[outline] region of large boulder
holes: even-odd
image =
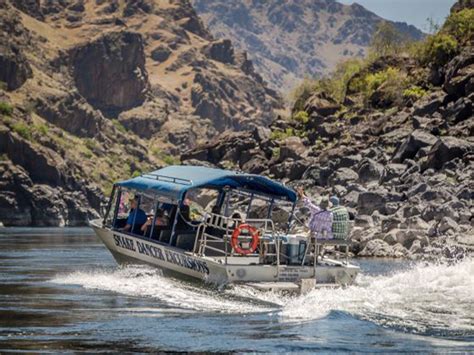
[[[387,201],[385,193],[380,191],[368,191],[359,193],[358,199],[357,210],[359,214],[371,215],[374,211],[378,211],[382,214],[386,214],[386,210],[385,205]]]
[[[468,9],[473,9],[474,7],[474,0],[458,0],[451,8],[451,13],[455,13],[467,8]]]
[[[433,146],[436,142],[437,138],[428,132],[418,129],[411,133],[409,137],[399,146],[394,155],[392,159],[393,163],[398,163],[402,162],[406,159],[413,159],[421,148]]]
[[[232,42],[228,39],[222,39],[211,43],[203,48],[203,53],[211,59],[227,64],[235,64],[234,50],[232,46]]]
[[[382,175],[381,182],[382,183],[390,181],[393,179],[398,178],[406,171],[408,165],[395,163],[391,163],[384,166],[384,171]]]
[[[360,162],[357,172],[359,176],[359,181],[365,183],[372,181],[379,181],[383,174],[384,170],[383,165],[370,158],[366,158]]]
[[[441,91],[433,93],[430,95],[421,99],[415,104],[415,108],[413,114],[415,116],[430,116],[436,112],[439,108],[445,104],[447,94]]]
[[[465,154],[474,152],[474,144],[466,140],[461,139],[455,137],[447,136],[445,137],[441,137],[433,146],[429,152],[427,159],[423,167],[426,169],[432,168],[435,169],[441,169],[444,164],[456,158],[462,158]]]
[[[140,34],[131,32],[111,32],[93,41],[72,50],[71,54],[74,68],[74,78],[79,91],[88,101],[94,107],[108,113],[113,114],[142,104],[145,99],[147,90],[149,86],[145,63],[144,44]]]
[[[365,246],[363,250],[357,256],[378,257],[387,257],[400,258],[406,256],[408,252],[401,244],[397,244],[392,247],[386,241],[379,239],[373,239],[368,242]]]
[[[446,79],[443,87],[446,92],[452,96],[457,98],[466,96],[466,86],[474,76],[474,49],[471,47],[466,47],[462,53],[454,58],[446,67]]]
[[[159,46],[153,49],[151,53],[151,58],[155,61],[160,62],[164,62],[169,58],[171,54],[171,50],[165,45],[159,45]]]
[[[340,109],[340,105],[327,95],[323,93],[317,92],[310,97],[306,102],[304,109],[309,115],[315,114],[320,116],[325,117],[332,115]]]
[[[292,159],[297,160],[301,159],[306,150],[306,149],[300,137],[289,137],[283,141],[283,142],[280,146],[280,150],[279,161],[283,161],[288,158]]]
[[[340,185],[346,185],[352,182],[356,182],[359,177],[357,173],[353,170],[349,168],[339,168],[329,176],[328,181],[328,182],[331,186]]]

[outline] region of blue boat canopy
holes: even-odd
[[[286,200],[295,202],[297,197],[294,190],[263,176],[252,174],[240,173],[233,171],[196,166],[169,166],[135,178],[119,182],[115,185],[141,191],[150,190],[168,198],[179,201],[183,199],[186,192],[191,189],[198,188],[211,188],[220,189],[228,186],[231,188],[240,188]]]

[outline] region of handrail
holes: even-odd
[[[198,227],[194,248],[194,253],[201,255],[205,254],[206,249],[213,250],[221,253],[225,256],[227,265],[227,257],[233,254],[233,251],[228,252],[227,244],[229,244],[231,232],[229,229],[233,225],[238,223],[263,224],[260,228],[263,229],[263,235],[267,234],[271,234],[276,244],[278,264],[279,264],[279,248],[278,243],[279,237],[275,235],[274,222],[269,219],[247,219],[243,220],[239,218],[234,218],[212,213],[207,213],[203,221]],[[206,227],[210,227],[226,233],[221,237],[216,236],[206,232]],[[208,245],[208,243],[212,243],[217,241],[221,241],[224,242],[225,249],[221,250]],[[257,253],[255,253],[246,256],[253,256],[258,255]]]
[[[188,179],[181,178],[168,176],[150,173],[146,174],[141,175],[141,177],[168,182],[184,185],[193,185],[193,184],[192,180]]]

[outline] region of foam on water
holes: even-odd
[[[388,327],[416,333],[426,333],[449,334],[456,333],[474,335],[474,259],[467,259],[452,265],[418,265],[408,270],[397,272],[391,275],[371,276],[359,275],[356,285],[345,288],[316,289],[306,295],[297,297],[284,296],[268,292],[261,292],[245,286],[238,286],[222,291],[200,287],[192,284],[161,276],[157,270],[143,267],[129,267],[112,270],[80,271],[57,277],[52,281],[56,283],[80,285],[85,288],[111,291],[133,296],[158,298],[162,304],[185,311],[206,311],[227,313],[278,312],[282,322],[308,321],[325,317],[332,311],[342,311],[363,319]]]
[[[474,334],[474,259],[468,259],[453,265],[419,265],[407,270],[396,273],[390,276],[368,276],[360,275],[357,285],[336,289],[323,289],[315,290],[304,296],[287,300],[281,311],[282,319],[287,320],[303,319],[308,320],[324,317],[332,310],[338,310],[347,312],[360,318],[369,320],[382,325],[419,333],[431,332],[442,333],[446,331],[456,331],[469,334]]]
[[[232,299],[215,290],[198,287],[191,284],[162,276],[158,270],[139,266],[131,266],[112,270],[79,271],[57,277],[51,281],[58,284],[79,285],[85,288],[110,291],[132,296],[157,298],[163,304],[183,310],[206,311],[230,313],[264,312],[269,310],[268,306],[253,304],[251,308],[248,303],[243,300]]]

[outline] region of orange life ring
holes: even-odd
[[[250,225],[246,224],[241,224],[235,228],[232,235],[231,240],[231,245],[234,250],[241,255],[245,255],[253,253],[257,249],[259,242],[259,238],[260,236],[258,230],[254,227]],[[239,237],[243,230],[250,232],[252,239],[249,249],[243,249],[239,244]]]

